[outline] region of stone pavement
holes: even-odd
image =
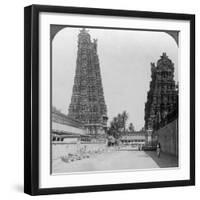
[[[156,152],[153,152],[149,151],[149,152],[129,150],[115,150],[113,151],[105,152],[101,154],[96,155],[93,157],[87,158],[85,159],[67,163],[63,161],[60,159],[53,160],[53,164],[52,169],[53,173],[63,173],[78,172],[101,171],[119,170],[146,169],[166,167],[176,167],[178,164],[177,159],[171,156],[163,154],[162,153],[160,158],[156,158]]]

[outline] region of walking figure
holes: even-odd
[[[157,145],[157,153],[158,159],[160,156],[161,148],[161,144],[159,142]]]

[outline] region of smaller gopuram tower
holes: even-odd
[[[151,63],[151,76],[150,89],[148,92],[147,97],[147,101],[145,105],[145,126],[146,130],[157,130],[162,124],[162,126],[167,123],[171,120],[177,118],[178,112],[178,88],[174,80],[174,63],[170,60],[166,54],[167,53],[163,53],[161,57],[157,62],[156,66],[155,63]]]
[[[78,48],[76,64],[76,69],[73,88],[72,93],[71,102],[68,109],[68,116],[83,123],[86,129],[88,134],[100,135],[105,133],[105,129],[107,125],[107,108],[105,102],[101,77],[99,60],[97,52],[97,41],[95,38],[92,42],[90,36],[87,30],[83,28],[80,32],[78,36]]]

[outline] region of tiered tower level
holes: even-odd
[[[165,123],[165,124],[174,118],[177,118],[178,112],[178,87],[175,83],[174,78],[174,63],[170,60],[166,54],[167,53],[163,53],[161,57],[157,62],[157,66],[156,67],[155,63],[151,63],[151,76],[150,89],[147,96],[147,101],[145,105],[145,128],[149,130],[154,130],[159,128],[161,124]]]
[[[84,124],[89,134],[100,134],[104,133],[107,121],[107,108],[105,102],[102,83],[101,77],[99,60],[97,52],[97,40],[95,39],[91,41],[90,35],[87,30],[83,28],[80,32],[78,36],[78,48],[76,65],[76,69],[74,81],[73,90],[70,104],[68,110],[68,116],[74,119],[78,120]]]

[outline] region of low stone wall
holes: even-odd
[[[62,158],[66,158],[72,156],[76,157],[80,157],[80,159],[85,156],[89,156],[92,154],[105,151],[105,150],[107,147],[108,146],[104,143],[86,143],[81,144],[73,143],[69,144],[63,143],[53,143],[52,146],[52,159],[54,160]]]
[[[172,155],[178,156],[178,131],[177,120],[174,120],[174,121],[168,124],[164,127],[160,129],[156,132],[156,134],[158,137],[158,141],[161,145],[161,150],[166,153],[168,153]]]

